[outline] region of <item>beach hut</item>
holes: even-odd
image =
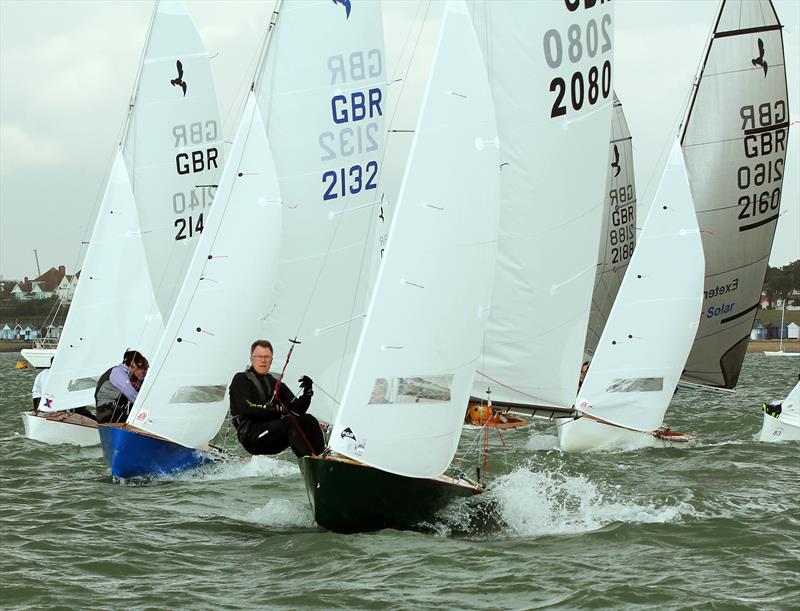
[[[765,340],[767,337],[767,330],[760,319],[756,319],[750,335],[750,339],[758,341]]]
[[[14,332],[8,324],[5,324],[0,332],[0,339],[5,340],[12,340],[14,336]]]
[[[792,322],[787,325],[787,339],[800,339],[800,325],[794,322]]]

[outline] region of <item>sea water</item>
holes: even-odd
[[[748,354],[736,394],[678,391],[667,417],[673,429],[697,435],[698,441],[676,447],[561,455],[552,423],[545,422],[492,439],[488,465],[489,490],[480,500],[481,519],[476,520],[475,501],[453,503],[420,533],[389,530],[368,534],[336,535],[315,526],[298,466],[291,453],[237,461],[149,481],[113,482],[98,447],[47,446],[24,438],[19,412],[28,407],[35,370],[14,370],[15,354],[0,354],[0,604],[3,608],[130,609],[146,608],[239,609],[420,609],[645,608],[800,609],[800,443],[759,443],[762,402],[784,398],[797,380],[798,361]],[[484,461],[470,450],[482,447],[474,433],[465,433],[461,446],[465,470]]]

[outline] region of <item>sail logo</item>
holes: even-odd
[[[356,437],[352,430],[351,430],[349,426],[342,431],[340,435],[342,439],[350,438],[351,439],[355,442],[356,441]]]
[[[137,415],[135,419],[136,421],[140,422],[144,422],[148,416],[148,412],[144,410],[141,410]]]
[[[187,83],[183,79],[183,69],[182,62],[178,59],[176,63],[177,71],[177,78],[170,80],[171,86],[176,86],[181,88],[183,92],[183,96],[185,97],[187,90]]]
[[[340,4],[345,8],[346,14],[346,19],[350,19],[349,18],[351,11],[351,0],[332,0],[332,1],[334,5],[339,4]]]
[[[48,408],[52,408],[53,406],[53,400],[49,398],[46,398],[45,401],[45,407]]]
[[[758,38],[757,43],[759,55],[755,58],[751,60],[754,66],[760,66],[763,68],[765,79],[768,71],[768,65],[764,57],[765,49],[763,40],[760,38]]]
[[[614,160],[611,164],[611,167],[615,170],[614,175],[615,179],[619,175],[621,171],[621,166],[620,168],[619,161],[620,157],[618,148],[616,144],[614,144]]]

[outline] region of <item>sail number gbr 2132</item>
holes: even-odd
[[[554,94],[550,115],[551,118],[565,116],[570,111],[576,112],[587,106],[591,106],[609,97],[612,89],[612,65],[610,59],[602,59],[607,53],[609,58],[612,50],[612,22],[610,13],[605,13],[598,19],[589,19],[584,26],[578,23],[571,23],[564,32],[554,29],[547,30],[543,37],[543,50],[546,63],[552,70],[559,70],[563,64],[568,66],[578,64],[587,58],[596,62],[586,70],[577,69],[572,74],[552,77],[548,90]],[[606,0],[586,0],[584,10],[589,10],[598,4],[603,4]],[[567,10],[571,12],[578,10],[578,2],[565,0]]]

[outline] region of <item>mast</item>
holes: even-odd
[[[129,126],[139,88],[139,84],[145,58],[150,41],[153,24],[157,13],[160,0],[155,0],[147,31],[145,43],[142,50],[130,99],[127,113],[119,145],[121,150],[126,143],[129,130]]]
[[[282,0],[277,0],[271,16],[270,21],[261,46],[261,51],[259,57],[259,61],[256,67],[251,85],[251,91],[257,92],[260,88],[266,63],[266,58],[272,38],[272,34],[276,25],[282,3]]]

